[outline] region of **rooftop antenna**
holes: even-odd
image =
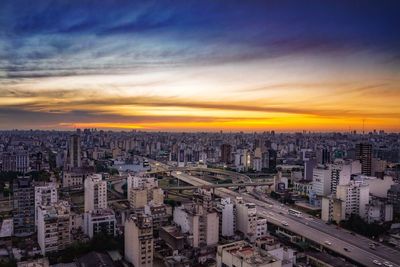
[[[365,133],[365,119],[361,120],[363,121],[363,136]]]

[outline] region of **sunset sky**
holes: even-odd
[[[364,119],[366,130],[381,129],[400,132],[400,1],[267,1],[122,1],[95,0],[35,1],[1,0],[0,5],[0,129],[62,129],[89,128],[185,131],[265,131],[269,130],[284,131],[310,130],[315,131],[336,131],[361,130]]]

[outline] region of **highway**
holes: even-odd
[[[246,202],[250,202],[257,205],[257,211],[260,217],[266,218],[269,222],[306,238],[321,245],[330,250],[335,252],[364,266],[379,266],[372,261],[377,260],[382,266],[386,266],[382,263],[386,263],[389,266],[396,266],[400,267],[400,253],[396,250],[381,244],[375,250],[369,249],[369,243],[374,241],[358,235],[354,236],[347,231],[331,225],[327,225],[319,219],[315,218],[310,218],[306,216],[298,217],[291,215],[287,213],[288,208],[274,202],[267,203],[247,194],[240,194],[225,188],[220,188],[215,190],[215,194],[221,197],[229,197],[233,199],[238,196],[242,197]],[[177,171],[173,171],[170,175],[189,184],[196,185],[208,185],[210,183],[193,176]],[[168,168],[166,164],[157,163],[157,167]],[[282,222],[287,222],[287,226],[282,225]]]

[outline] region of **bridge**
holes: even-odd
[[[166,191],[171,190],[184,190],[203,189],[225,188],[236,187],[258,186],[269,186],[273,185],[273,181],[269,181],[267,182],[247,183],[236,183],[216,184],[196,185],[185,186],[167,187],[161,187],[162,189]]]

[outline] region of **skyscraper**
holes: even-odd
[[[75,134],[73,135],[71,135],[69,140],[68,147],[68,159],[69,167],[72,168],[80,168],[81,166],[81,155],[80,140],[80,136]]]
[[[360,161],[361,163],[361,173],[368,176],[372,175],[372,145],[367,143],[358,143],[360,144],[356,144],[356,159]]]
[[[221,144],[221,162],[225,163],[227,164],[231,162],[231,149],[232,149],[231,145],[227,144],[223,144],[222,146]]]

